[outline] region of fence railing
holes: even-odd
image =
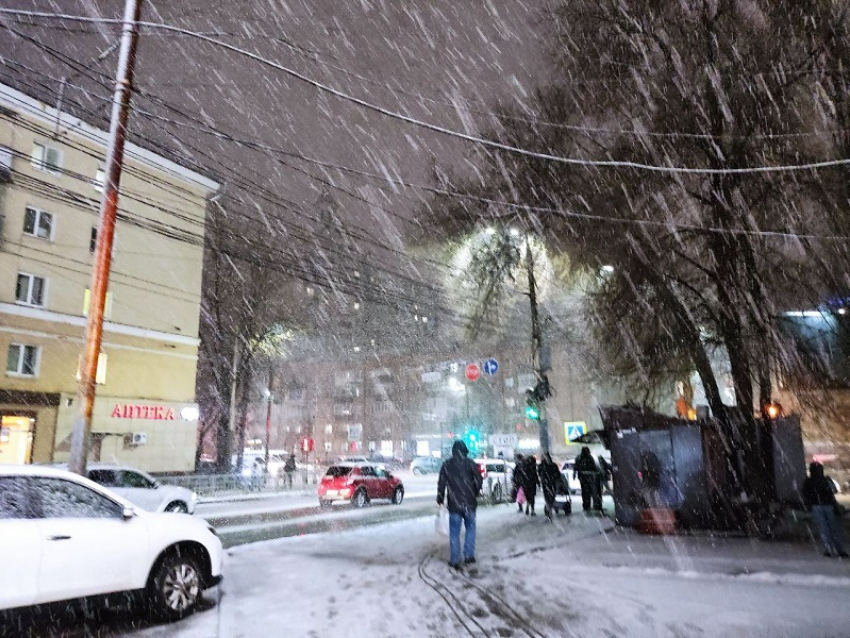
[[[289,474],[283,473],[279,476],[274,476],[267,474],[240,475],[235,473],[219,474],[160,475],[156,478],[162,483],[184,487],[195,492],[200,496],[208,496],[230,492],[283,492],[293,490],[313,490],[317,484],[321,473],[316,470],[303,470],[292,473],[290,484]]]

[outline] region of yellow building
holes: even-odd
[[[0,463],[60,462],[67,459],[72,423],[77,411],[77,374],[81,358],[105,158],[106,133],[0,83],[0,353],[6,364],[0,384]],[[197,434],[195,393],[206,202],[219,186],[213,180],[130,143],[126,148],[93,423],[93,459],[126,463],[152,471],[183,471],[193,469]]]

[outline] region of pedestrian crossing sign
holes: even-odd
[[[567,445],[575,445],[574,441],[585,434],[587,430],[586,423],[584,422],[564,422],[565,432],[565,441]]]

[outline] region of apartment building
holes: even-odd
[[[10,87],[0,84],[0,353],[6,366],[0,381],[0,463],[62,462],[68,458],[71,428],[78,408],[77,379],[85,333],[92,265],[96,245],[107,133],[38,101]],[[140,147],[127,144],[122,181],[92,428],[92,459],[126,463],[152,471],[182,471],[194,468],[198,414],[195,393],[206,200],[219,188],[216,182]]]

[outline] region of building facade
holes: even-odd
[[[78,408],[77,379],[85,333],[92,265],[96,246],[107,134],[5,85],[0,85],[0,352],[6,364],[0,385],[0,463],[62,462],[67,459],[72,425]],[[217,182],[135,145],[127,143],[105,320],[92,429],[92,459],[125,463],[153,471],[188,471],[194,468],[197,420],[195,393],[206,199],[219,188]]]

